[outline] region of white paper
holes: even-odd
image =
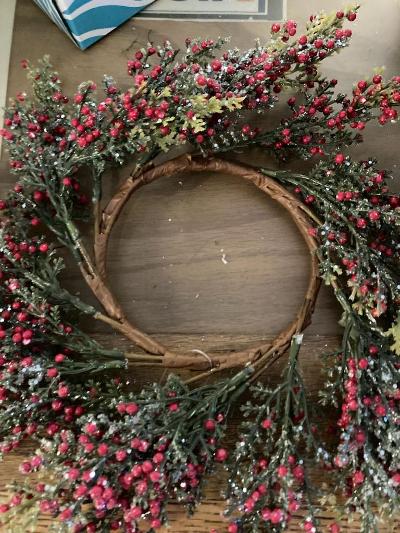
[[[179,20],[183,19],[190,20],[280,20],[286,17],[286,0],[158,0],[142,12],[138,17],[169,19]]]

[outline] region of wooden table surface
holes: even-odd
[[[125,208],[114,230],[108,257],[108,270],[111,285],[130,318],[141,328],[156,335],[172,348],[232,350],[272,337],[290,322],[301,302],[307,283],[309,270],[307,251],[302,240],[287,214],[252,185],[231,177],[204,174],[173,176],[140,190]],[[174,44],[182,43],[187,35],[212,37],[233,34],[232,46],[250,47],[255,37],[268,34],[266,24],[256,22],[185,22],[138,20],[130,21],[84,53],[78,50],[30,0],[18,0],[10,65],[8,94],[12,95],[26,87],[25,74],[18,64],[22,58],[34,60],[49,53],[65,83],[66,91],[71,93],[79,82],[90,79],[100,83],[103,73],[112,74],[124,87],[129,84],[124,64],[134,49],[145,44],[148,38],[158,43],[168,36]],[[371,56],[378,66],[386,65],[389,76],[400,71],[400,58],[398,40],[400,21],[400,3],[390,0],[381,0],[378,10],[386,16],[376,17],[376,2],[364,1],[358,23],[352,28],[355,34],[353,47],[327,63],[326,74],[341,80],[341,90],[349,90],[353,81],[360,79],[371,70]],[[317,392],[323,381],[320,362],[321,353],[335,347],[340,334],[338,306],[329,291],[322,288],[312,325],[307,329],[301,360],[313,400],[317,402]],[[189,520],[178,506],[171,506],[171,532],[208,533],[212,527],[221,533],[227,529],[221,514],[223,507],[220,480],[210,480],[206,499],[194,516]],[[352,152],[361,158],[378,154],[382,165],[397,172],[396,149],[399,145],[399,127],[373,128],[366,135],[366,143]],[[288,0],[288,16],[299,20],[318,9],[332,10],[340,7],[331,0],[309,0],[305,3]],[[0,487],[3,494],[5,484],[18,475],[15,468],[28,449],[28,445],[0,465]],[[66,275],[66,283],[86,298],[91,299],[77,274],[72,268]],[[0,162],[0,193],[4,194],[13,181],[7,170],[6,153]],[[275,164],[255,150],[235,155],[238,160]],[[108,344],[124,343],[107,331],[93,331]],[[334,519],[335,509],[324,509],[321,513],[321,522],[327,525]],[[109,175],[107,187],[113,191],[124,170]],[[134,377],[142,383],[154,379],[154,374],[142,372]],[[358,531],[356,521],[343,527],[343,531]],[[277,368],[266,378],[273,380],[280,374]],[[48,524],[43,520],[38,531],[47,531]],[[295,520],[290,531],[301,531]],[[381,532],[390,530],[382,525]],[[326,425],[335,421],[327,418]]]

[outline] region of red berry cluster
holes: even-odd
[[[233,513],[240,513],[240,518],[232,523],[240,531],[247,531],[246,527],[278,531],[285,530],[296,512],[303,506],[308,488],[305,483],[306,475],[304,459],[300,454],[300,443],[303,438],[310,445],[314,440],[315,431],[306,417],[307,409],[301,380],[298,372],[296,359],[299,347],[293,340],[288,368],[283,374],[284,384],[272,390],[265,389],[260,385],[255,388],[256,404],[247,404],[242,408],[246,417],[256,417],[250,422],[244,422],[240,441],[235,449],[233,474],[229,482],[229,510]],[[315,531],[313,520],[307,519],[304,524],[305,531]],[[245,476],[245,471],[251,472]],[[319,453],[323,453],[322,447]]]
[[[333,19],[322,40],[315,30],[321,22],[320,16],[311,20],[308,33],[291,42],[296,33],[296,22],[288,21],[281,27],[276,24],[271,28],[276,39],[283,41],[284,46],[255,48],[242,55],[236,51],[224,52],[220,58],[215,57],[215,52],[223,46],[225,40],[187,41],[187,52],[182,61],[174,64],[178,52],[167,42],[161,47],[150,46],[136,52],[133,59],[128,62],[128,72],[134,77],[134,88],[122,92],[113,80],[107,78],[105,84],[106,98],[98,104],[94,98],[95,83],[83,83],[73,98],[75,109],[71,113],[67,107],[68,99],[62,94],[59,79],[45,62],[43,71],[34,71],[33,76],[39,92],[47,89],[40,107],[17,98],[14,106],[8,111],[5,122],[6,129],[1,132],[8,142],[20,148],[10,162],[15,170],[24,168],[33,152],[25,147],[36,145],[40,154],[51,151],[67,152],[75,148],[106,157],[121,159],[122,153],[145,152],[167,148],[173,144],[192,142],[199,146],[208,141],[221,146],[239,144],[244,140],[255,140],[261,131],[248,125],[242,128],[231,111],[238,108],[257,110],[271,107],[284,86],[288,83],[301,87],[305,81],[310,89],[319,78],[315,64],[347,45],[351,30],[342,29],[343,17]],[[323,95],[313,103],[314,110],[330,108]],[[23,108],[30,104],[29,118],[25,118]],[[301,108],[293,118],[312,111]],[[290,143],[294,143],[298,136],[295,131]],[[347,12],[347,20],[353,20],[352,12]],[[289,145],[289,137],[285,135],[283,141]],[[275,141],[275,148],[279,148],[279,141]],[[119,155],[114,148],[119,146]],[[305,144],[307,135],[303,134]]]
[[[163,389],[144,391],[137,401],[120,394],[117,400],[112,400],[108,412],[95,419],[82,404],[83,398],[91,398],[92,406],[98,401],[103,402],[107,390],[90,389],[84,384],[64,382],[58,368],[69,357],[63,353],[57,353],[38,383],[46,385],[47,394],[16,397],[11,391],[1,388],[1,401],[29,401],[31,417],[15,426],[12,436],[8,436],[0,447],[3,453],[12,451],[24,437],[31,436],[46,437],[40,452],[20,464],[20,472],[28,475],[44,468],[49,461],[61,480],[57,490],[41,483],[34,485],[30,493],[22,489],[0,508],[1,513],[18,512],[18,507],[30,499],[37,501],[40,512],[73,524],[73,531],[97,531],[101,527],[112,531],[122,528],[130,533],[159,529],[166,519],[166,504],[172,496],[191,508],[198,500],[202,477],[211,469],[214,462],[226,462],[228,455],[226,449],[217,446],[223,432],[225,416],[220,410],[211,419],[212,409],[204,403],[205,419],[199,427],[196,421],[184,428],[180,408],[186,410],[187,392],[176,378]],[[11,370],[6,359],[2,360],[3,371],[21,375],[29,368],[39,365],[40,357],[25,357]],[[83,521],[80,515],[75,513],[76,505],[86,505],[89,510]],[[184,443],[195,434],[194,444],[190,454],[185,450]],[[110,389],[110,398],[116,390]],[[198,401],[194,395],[191,404]],[[7,381],[2,373],[1,380]]]

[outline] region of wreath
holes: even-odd
[[[390,176],[372,160],[355,161],[343,153],[344,148],[362,140],[361,132],[371,120],[383,124],[396,121],[400,94],[400,76],[387,81],[378,73],[357,83],[351,95],[335,92],[336,80],[326,79],[318,69],[320,62],[348,45],[352,33],[343,23],[356,20],[357,6],[336,13],[311,16],[305,33],[297,37],[295,21],[272,25],[270,41],[243,52],[225,49],[226,40],[186,40],[186,51],[180,57],[169,42],[137,51],[127,67],[134,86],[122,91],[111,77],[104,78],[105,97],[98,101],[93,82],[82,83],[71,101],[62,92],[60,80],[45,57],[37,69],[23,61],[32,85],[32,94],[19,93],[6,111],[3,135],[17,183],[1,203],[0,264],[0,453],[11,453],[27,438],[37,441],[37,451],[19,466],[27,482],[12,484],[10,497],[0,505],[0,522],[8,532],[33,530],[40,513],[52,518],[52,531],[153,532],[168,522],[168,502],[177,500],[192,512],[201,499],[207,476],[222,465],[227,471],[227,532],[284,531],[299,509],[305,509],[303,527],[306,532],[319,532],[318,505],[335,501],[339,520],[329,525],[330,533],[340,532],[339,519],[359,512],[362,532],[378,531],[378,519],[394,517],[400,502],[400,390],[399,245],[400,197],[389,190]],[[184,170],[223,172],[249,180],[288,210],[308,246],[312,268],[307,293],[294,321],[270,343],[223,355],[201,352],[175,353],[131,324],[106,282],[107,244],[115,221],[132,194],[147,183]],[[323,356],[327,384],[321,392],[321,403],[334,405],[338,412],[336,448],[324,445],[313,423],[313,413],[297,362],[303,330],[309,323],[321,280],[331,287],[342,309],[343,339],[336,352]],[[143,350],[127,353],[101,345],[80,326],[84,316],[111,327]],[[127,380],[125,369],[144,365],[192,371],[189,380],[171,372],[166,379],[138,391]],[[252,146],[274,154],[282,164],[277,170],[247,167],[215,155]],[[62,285],[62,275],[66,253],[73,257],[99,304],[96,308]],[[277,127],[254,128],[254,116],[267,114],[287,89],[297,94],[287,100],[288,110]],[[103,174],[111,165],[129,165],[133,169],[109,200],[102,197]],[[229,453],[223,442],[231,411],[241,397],[242,422],[235,446]],[[331,470],[336,488],[314,487],[308,474],[310,464]],[[288,351],[288,360],[278,386],[262,384],[262,374]],[[318,159],[306,175],[283,169],[283,163],[291,158]],[[186,154],[173,158],[174,147],[186,146]],[[93,225],[92,240],[82,228]]]

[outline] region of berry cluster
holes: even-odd
[[[86,159],[111,157],[122,163],[124,153],[142,153],[145,160],[176,144],[193,143],[205,151],[222,151],[244,143],[261,142],[277,150],[281,141],[271,142],[273,138],[281,135],[281,129],[266,132],[242,123],[245,110],[263,111],[274,106],[282,90],[289,87],[305,92],[322,86],[327,91],[331,84],[326,84],[319,74],[318,63],[348,45],[352,32],[343,28],[344,20],[354,21],[356,14],[351,10],[346,12],[347,20],[340,11],[333,17],[321,15],[311,17],[306,33],[295,39],[297,25],[291,20],[282,26],[272,25],[272,42],[265,46],[259,45],[243,54],[236,50],[223,52],[220,58],[215,57],[215,52],[223,47],[226,40],[210,41],[186,40],[187,50],[181,62],[175,62],[178,52],[167,41],[162,48],[151,45],[136,52],[134,58],[128,62],[128,73],[133,77],[134,87],[123,92],[111,78],[105,78],[105,97],[100,103],[94,98],[95,84],[91,82],[82,84],[73,98],[74,112],[67,112],[70,100],[62,92],[59,78],[50,68],[46,59],[41,70],[29,71],[41,105],[31,104],[26,95],[20,94],[7,114],[2,135],[20,149],[15,151],[11,163],[15,170],[24,169],[28,161],[32,163],[34,145],[38,148],[37,157],[43,159],[44,151],[50,158],[60,153],[71,157],[71,150],[78,150],[78,159],[82,164]],[[293,122],[298,122],[305,113],[311,115],[311,109],[324,111],[333,107],[326,94],[321,94],[307,110],[303,105],[294,113]],[[297,126],[293,124],[295,131],[283,136],[282,141],[286,148],[296,152]],[[349,100],[345,117],[353,115]],[[379,84],[379,94],[386,95],[388,91]],[[69,186],[69,175],[59,177],[64,182]],[[318,135],[313,143],[322,143],[323,135]],[[389,110],[392,97],[387,97],[385,104]],[[302,135],[305,139],[304,145],[310,144],[307,135]],[[29,69],[28,63],[24,60],[23,67]]]
[[[285,530],[296,512],[308,501],[308,514],[303,525],[305,531],[316,531],[317,523],[311,503],[310,488],[306,473],[303,448],[313,451],[317,460],[327,464],[329,454],[316,442],[316,429],[310,422],[306,397],[302,378],[299,372],[297,359],[301,343],[301,336],[294,336],[289,357],[289,363],[282,377],[282,383],[274,389],[267,388],[260,384],[253,388],[253,397],[258,401],[246,404],[241,408],[245,420],[242,424],[242,432],[236,447],[230,472],[228,499],[230,513],[239,512],[241,516],[231,525],[238,531],[258,531],[263,528],[277,532]]]
[[[123,392],[118,380],[109,386],[67,384],[53,365],[42,378],[41,383],[47,383],[47,393],[35,397],[3,398],[4,407],[25,401],[30,402],[32,415],[29,425],[22,421],[12,432],[20,439],[42,433],[41,447],[31,459],[20,464],[20,472],[27,475],[50,467],[58,480],[56,485],[39,483],[27,490],[20,487],[16,495],[0,507],[0,512],[18,522],[21,507],[28,501],[35,504],[41,513],[56,517],[62,522],[74,524],[73,531],[123,530],[128,532],[151,531],[158,529],[166,520],[166,506],[172,497],[191,509],[201,496],[203,478],[219,463],[224,463],[228,457],[227,449],[218,446],[224,433],[227,410],[247,379],[248,371],[239,374],[221,386],[209,387],[202,399],[197,391],[191,392],[178,378],[171,376],[164,387],[155,386],[134,397]],[[18,443],[9,439],[1,445],[3,452],[11,451]],[[56,354],[55,362],[64,362],[65,354]],[[94,414],[105,400],[109,407]],[[1,420],[7,421],[6,408]],[[80,508],[85,503],[89,509]]]

